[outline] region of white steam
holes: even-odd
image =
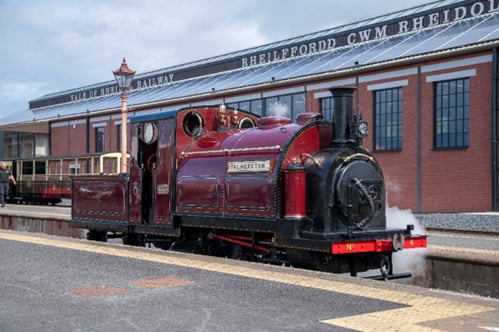
[[[401,210],[395,207],[386,206],[387,226],[389,228],[406,228],[406,225],[410,224],[414,225],[414,229],[413,233],[416,234],[422,234],[420,235],[426,234],[425,228],[418,219],[414,216],[410,210]]]
[[[388,181],[386,178],[385,180],[385,184],[387,196],[387,201],[393,197],[394,198],[399,198],[402,192],[402,190],[399,184],[393,181]]]
[[[411,272],[416,277],[425,275],[425,248],[419,248],[417,249],[405,249],[399,252],[393,254],[393,259],[394,273]],[[410,210],[402,210],[392,207],[386,207],[387,223],[387,228],[406,228],[406,226],[410,224],[415,225],[412,234],[424,235],[426,233],[424,227],[416,217],[412,213]]]
[[[277,101],[269,105],[269,112],[268,112],[270,116],[275,116],[289,118],[291,117],[291,114],[289,106],[285,104],[283,104],[278,101]]]

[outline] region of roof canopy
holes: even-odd
[[[464,1],[445,0],[334,28],[278,42],[147,73],[136,75],[128,100],[128,107],[135,108],[165,104],[169,101],[187,101],[191,98],[208,98],[216,94],[227,94],[272,84],[331,77],[350,71],[364,70],[377,66],[455,52],[482,47],[495,48],[499,43],[499,7],[494,7],[495,2],[486,0]],[[115,82],[105,82],[81,88],[47,95],[30,102],[30,109],[0,120],[0,129],[11,123],[45,121],[94,113],[118,110],[121,106],[121,100],[115,95],[119,93]]]

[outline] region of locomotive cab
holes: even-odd
[[[212,107],[203,107],[134,117],[131,121],[132,129],[132,157],[130,169],[131,204],[130,209],[130,225],[134,232],[145,234],[178,234],[179,226],[175,221],[174,214],[177,204],[175,200],[181,193],[176,191],[178,170],[184,156],[184,152],[194,145],[199,145],[205,148],[212,148],[217,144],[217,140],[212,137],[227,135],[228,131],[255,126],[258,117],[252,114],[231,109],[222,106],[218,108]]]

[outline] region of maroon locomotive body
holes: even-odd
[[[320,113],[305,113],[298,116],[295,123],[286,118],[276,117],[260,118],[254,114],[224,107],[199,107],[133,117],[131,121],[131,154],[129,172],[125,174],[108,174],[73,177],[72,226],[89,229],[88,239],[105,240],[109,232],[122,236],[125,243],[139,245],[149,242],[164,249],[176,248],[214,255],[290,264],[338,273],[349,272],[353,274],[379,267],[385,278],[395,277],[392,267],[392,253],[404,249],[426,247],[426,236],[412,234],[412,225],[399,229],[387,229],[385,209],[385,186],[381,169],[373,156],[360,145],[365,123],[356,118],[352,121],[352,95],[354,90],[350,88],[333,89],[334,119],[324,119]]]

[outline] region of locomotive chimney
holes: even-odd
[[[342,145],[352,141],[351,132],[350,134],[353,102],[353,94],[357,88],[349,87],[334,87],[330,89],[332,94],[333,102],[333,119],[328,119],[334,123],[334,130],[333,145]]]

